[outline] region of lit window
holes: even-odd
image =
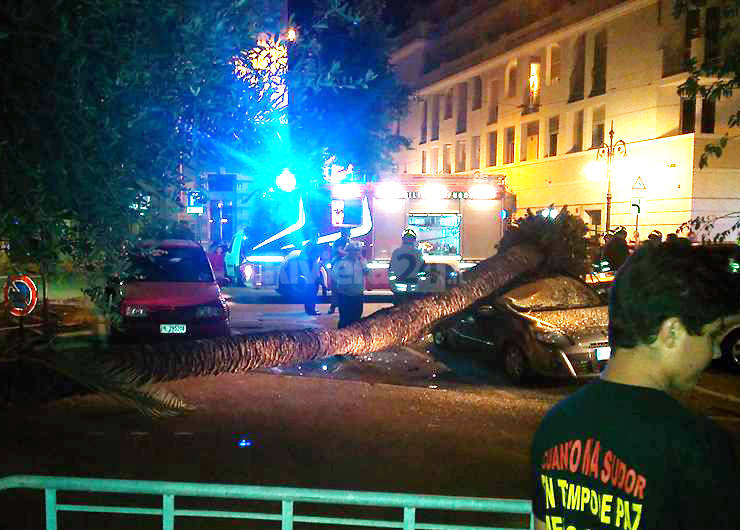
[[[407,219],[408,225],[414,228],[418,235],[419,249],[426,255],[451,256],[459,255],[460,245],[460,226],[461,218],[460,214],[409,214]]]
[[[529,86],[529,93],[528,104],[531,109],[536,109],[540,103],[540,90],[541,66],[539,58],[533,58],[530,64],[530,70],[528,82]]]

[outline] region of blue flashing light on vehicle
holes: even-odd
[[[283,191],[289,193],[295,190],[297,184],[295,176],[288,168],[284,168],[282,172],[278,175],[275,182],[278,188]]]

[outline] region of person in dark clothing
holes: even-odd
[[[301,296],[304,302],[304,309],[307,315],[317,315],[322,314],[316,310],[317,292],[319,287],[320,267],[319,261],[320,255],[320,249],[315,242],[310,241],[302,248],[299,260],[301,261],[300,266],[301,271],[299,278]]]
[[[338,328],[343,328],[361,319],[363,311],[364,278],[368,271],[366,263],[362,257],[360,244],[356,242],[347,245],[347,254],[337,262],[334,279],[340,318]]]
[[[627,232],[623,227],[620,227],[609,240],[604,249],[604,257],[610,264],[612,270],[616,270],[620,268],[629,255],[629,247],[626,240]]]
[[[680,238],[673,242],[641,245],[618,271],[609,298],[609,340],[612,355],[601,379],[580,389],[547,412],[532,441],[531,458],[534,490],[533,509],[536,530],[556,528],[711,529],[729,530],[738,527],[737,487],[738,463],[731,437],[708,418],[697,415],[669,394],[691,390],[728,333],[740,325],[740,275],[731,268],[731,258]]]
[[[349,228],[342,228],[340,232],[340,237],[332,245],[332,254],[330,259],[331,269],[333,269],[339,261],[339,260],[348,254],[346,248],[350,241],[351,233]],[[332,290],[331,301],[328,314],[333,314],[338,306],[336,293],[333,287]]]

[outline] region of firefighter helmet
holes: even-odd
[[[405,242],[416,242],[417,238],[416,232],[413,230],[408,228],[403,232],[402,237],[402,241]]]

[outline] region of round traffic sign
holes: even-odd
[[[29,315],[35,307],[38,299],[38,291],[36,286],[29,276],[25,275],[19,276],[9,276],[4,288],[4,299],[10,306],[10,314],[17,317]]]

